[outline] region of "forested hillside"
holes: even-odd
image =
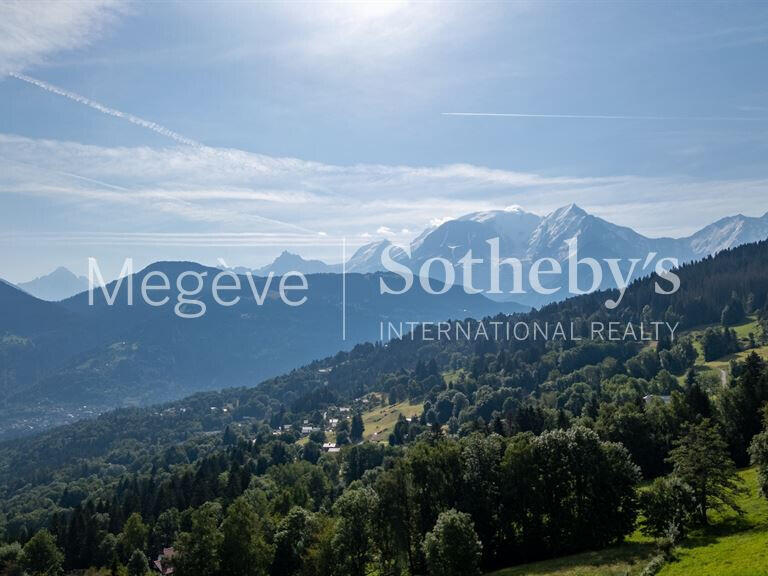
[[[111,408],[146,405],[178,399],[199,391],[255,385],[262,381],[337,351],[379,337],[379,321],[432,320],[458,314],[476,316],[524,309],[513,303],[496,303],[479,294],[468,294],[458,287],[438,296],[427,294],[419,284],[403,295],[379,294],[380,274],[348,274],[344,280],[338,274],[317,274],[307,277],[306,303],[292,307],[280,300],[280,278],[253,278],[239,277],[240,289],[227,291],[227,299],[241,298],[237,306],[218,306],[210,288],[220,270],[188,262],[158,262],[107,288],[116,300],[108,306],[105,295],[97,288],[92,306],[87,291],[59,303],[41,301],[5,283],[0,283],[0,439],[25,434],[81,417],[89,417]],[[143,278],[161,272],[169,279],[168,304],[158,307],[149,305],[141,298]],[[176,283],[180,275],[190,270],[205,276],[198,296],[190,296],[192,281],[188,281],[186,297]],[[174,309],[179,299],[187,301],[179,309],[206,306],[206,314],[196,319],[179,318]],[[342,329],[342,280],[346,290],[346,326]],[[232,277],[223,279],[221,285],[234,286]],[[133,298],[128,304],[129,284]]]
[[[176,575],[264,575],[399,574],[464,575],[619,543],[638,528],[659,540],[659,564],[692,527],[705,523],[714,508],[729,509],[740,489],[734,466],[768,463],[761,433],[768,392],[768,369],[761,355],[768,340],[768,241],[734,249],[678,269],[682,288],[671,297],[654,294],[654,276],[632,284],[615,311],[602,305],[617,292],[585,295],[523,315],[485,320],[573,324],[580,339],[425,339],[417,335],[386,343],[362,344],[259,385],[197,395],[155,408],[125,409],[0,446],[0,483],[5,539],[11,542],[0,555],[0,574],[29,565],[31,553],[46,554],[69,570],[102,567],[108,572],[134,569],[173,545]],[[588,338],[590,322],[664,322],[678,326],[674,339],[605,341]],[[424,405],[417,419],[400,418],[387,433],[365,442],[364,416],[374,408],[408,399]],[[723,376],[705,363],[725,361]]]

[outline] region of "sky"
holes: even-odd
[[[256,267],[268,262],[284,249],[336,262],[360,245],[382,237],[406,243],[425,228],[469,212],[516,205],[542,215],[572,201],[599,216],[651,236],[685,236],[719,218],[738,213],[759,216],[768,208],[768,3],[664,2],[534,2],[196,3],[42,2],[0,3],[0,277],[19,283],[63,265],[84,275],[88,257],[96,257],[106,274],[115,276],[127,256],[139,266],[158,260],[184,260]]]

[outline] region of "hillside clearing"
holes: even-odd
[[[409,401],[404,401],[393,405],[382,406],[363,413],[363,421],[365,429],[365,439],[370,441],[379,442],[388,442],[389,435],[393,430],[400,414],[407,418],[418,418],[421,414],[423,410],[423,403],[412,403]]]

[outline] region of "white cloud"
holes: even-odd
[[[22,71],[32,66],[40,64],[55,53],[85,47],[101,36],[104,30],[122,9],[121,4],[112,0],[97,0],[76,2],[60,1],[44,1],[6,0],[0,4],[0,74]]]
[[[430,227],[435,228],[453,219],[455,219],[451,217],[437,217],[429,219],[429,223]]]
[[[40,205],[50,208],[45,232],[73,235],[80,242],[95,241],[79,232],[86,229],[104,235],[104,241],[117,242],[123,233],[125,243],[146,241],[132,232],[184,233],[181,237],[158,236],[156,240],[176,244],[202,242],[228,244],[330,245],[346,236],[351,245],[364,243],[371,231],[403,242],[429,225],[436,226],[447,220],[445,213],[455,217],[477,210],[497,209],[514,203],[541,215],[573,201],[598,215],[650,235],[684,235],[722,216],[741,211],[756,215],[766,211],[767,180],[702,181],[680,178],[643,178],[627,176],[597,178],[553,177],[462,164],[429,167],[363,164],[344,166],[254,154],[240,150],[177,146],[161,148],[139,147],[104,147],[0,134],[0,226],[12,230],[28,220],[24,229],[34,231]]]

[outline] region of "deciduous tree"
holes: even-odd
[[[239,497],[230,505],[222,525],[222,539],[220,550],[221,576],[266,576],[272,557],[271,547],[266,543],[261,523],[254,508],[245,497]]]
[[[218,527],[221,508],[219,504],[212,502],[208,502],[193,512],[191,516],[191,531],[180,534],[177,545],[177,555],[174,559],[176,576],[188,576],[213,575],[218,574],[220,566],[219,550],[221,545],[222,535]]]
[[[334,546],[345,574],[349,576],[365,576],[367,564],[372,560],[373,546],[373,530],[372,519],[377,501],[377,494],[370,488],[354,487],[345,491],[334,504],[334,512],[338,519],[336,535],[334,539]]]
[[[20,561],[23,570],[31,576],[57,576],[62,574],[62,570],[64,558],[63,554],[58,548],[52,535],[44,529],[39,531],[27,542],[23,548]]]
[[[475,531],[471,517],[467,514],[451,509],[440,514],[433,530],[425,536],[423,546],[427,565],[430,576],[475,576],[480,574],[479,568],[482,551],[482,545]]]

